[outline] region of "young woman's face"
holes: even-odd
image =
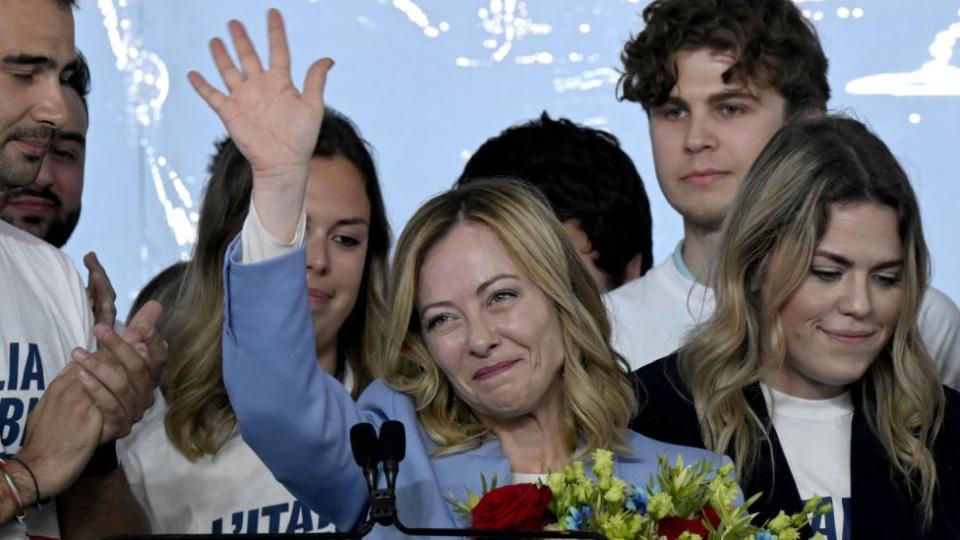
[[[322,355],[335,353],[337,333],[356,303],[366,258],[371,210],[362,175],[351,162],[339,155],[332,158],[313,157],[310,162],[305,204],[307,217],[306,240],[307,264],[306,268],[309,302],[316,330],[318,354]]]
[[[898,320],[904,296],[901,279],[904,255],[895,211],[889,207],[867,202],[833,205],[830,212],[828,229],[817,247],[807,276],[780,311],[786,347],[786,356],[783,366],[766,382],[787,394],[810,399],[821,399],[839,395],[850,384],[861,378],[892,336]],[[770,272],[777,272],[776,258]],[[763,295],[769,297],[769,289]]]
[[[485,225],[467,223],[458,225],[428,251],[421,267],[418,287],[417,306],[423,338],[430,354],[451,383],[457,395],[485,420],[508,421],[524,415],[538,414],[559,404],[564,351],[560,320],[552,301],[516,264],[494,232]]]

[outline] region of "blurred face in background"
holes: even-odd
[[[81,201],[84,181],[85,145],[88,122],[87,114],[80,97],[72,88],[64,87],[64,96],[68,111],[68,117],[62,128],[53,136],[42,163],[35,183],[12,194],[0,207],[0,218],[58,247],[63,247],[76,227],[81,211]]]

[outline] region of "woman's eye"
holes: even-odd
[[[361,244],[359,239],[349,236],[342,235],[338,235],[333,238],[336,242],[346,247],[355,247]]]
[[[439,315],[429,318],[426,325],[427,330],[431,331],[440,327],[449,321],[450,319],[449,315],[443,314],[444,315]]]
[[[878,274],[874,277],[880,285],[887,287],[893,287],[897,285],[901,282],[902,278],[899,274]]]
[[[831,282],[836,280],[841,277],[841,272],[837,270],[825,269],[812,268],[811,273],[817,278],[822,281],[827,282]]]
[[[516,298],[518,295],[516,291],[508,290],[504,290],[495,292],[490,298],[490,303],[493,304],[502,303],[502,302]]]

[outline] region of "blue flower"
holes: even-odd
[[[591,510],[589,506],[583,506],[578,509],[574,507],[569,508],[568,515],[564,517],[563,525],[564,529],[576,531],[582,530],[588,526],[588,522],[591,516]]]
[[[754,535],[755,540],[778,540],[778,537],[768,531],[764,530]]]
[[[633,485],[629,488],[625,506],[629,511],[636,512],[642,515],[646,515],[647,511],[648,496],[645,490],[638,486]]]

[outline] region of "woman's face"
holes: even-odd
[[[422,336],[430,353],[462,399],[482,418],[497,421],[514,419],[523,415],[539,413],[560,403],[561,375],[564,354],[560,320],[553,303],[514,262],[494,232],[485,225],[462,222],[427,252],[420,271],[417,300]]]
[[[316,329],[318,354],[322,356],[335,353],[337,332],[355,305],[362,278],[368,245],[368,234],[371,211],[362,176],[351,162],[339,155],[332,158],[312,157],[309,167],[309,178],[306,189],[306,250],[307,260],[306,273],[310,307]]]
[[[786,345],[785,364],[766,382],[787,394],[810,399],[821,399],[840,395],[848,384],[860,379],[890,339],[898,321],[904,295],[901,280],[904,253],[898,230],[897,215],[892,208],[868,202],[833,205],[830,211],[827,231],[817,247],[808,275],[782,308],[780,314]],[[765,283],[764,297],[769,297],[769,284]],[[775,258],[770,272],[778,271]]]

